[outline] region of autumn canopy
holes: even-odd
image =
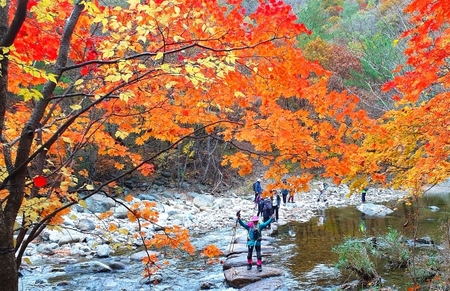
[[[280,1],[260,1],[258,6],[243,8],[241,1],[159,0],[129,0],[115,7],[98,1],[37,0],[0,1],[0,136],[2,144],[0,151],[0,260],[9,267],[0,269],[0,285],[17,290],[17,270],[26,246],[48,226],[57,226],[73,204],[84,205],[84,199],[95,193],[116,191],[118,180],[137,171],[144,177],[155,173],[154,160],[167,150],[184,146],[192,139],[211,138],[234,147],[223,156],[222,166],[235,168],[242,177],[252,172],[254,162],[259,161],[268,168],[264,177],[278,183],[295,168],[300,174],[290,176],[289,183],[294,191],[306,190],[315,170],[338,184],[345,178],[355,190],[370,183],[390,186],[419,187],[441,181],[449,171],[449,105],[446,60],[449,50],[447,19],[444,1],[435,1],[433,8],[420,6],[423,1],[414,1],[408,10],[415,13],[416,28],[406,34],[410,41],[408,72],[396,78],[385,88],[398,90],[399,107],[378,121],[371,120],[358,105],[359,98],[344,91],[331,91],[327,86],[330,73],[316,62],[307,60],[298,46],[298,37],[311,32],[296,17],[290,6]],[[177,227],[165,230],[172,240],[159,237],[145,241],[148,247],[170,244],[190,251],[187,232]],[[158,215],[150,205],[130,207],[130,219],[156,223]],[[434,98],[418,103],[423,93],[435,94]],[[436,12],[435,22],[423,21],[430,12]],[[21,216],[20,225],[16,223],[16,216]]]

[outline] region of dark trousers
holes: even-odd
[[[270,218],[270,216],[263,216],[263,221],[264,223],[268,221]],[[270,229],[270,227],[271,223],[270,223],[265,227],[269,229]]]
[[[365,203],[366,199],[365,200],[366,196],[366,193],[362,193],[361,195],[362,201],[362,203]]]
[[[262,259],[261,252],[261,245],[255,245],[254,247],[252,246],[248,246],[248,250],[247,259],[250,260],[252,259],[253,250],[255,247],[257,259],[260,260]]]
[[[290,202],[294,203],[294,195],[290,195],[288,199],[288,202]]]
[[[277,206],[273,206],[273,213],[275,214],[275,218],[277,222],[279,218],[279,207]]]
[[[263,206],[260,202],[260,204],[258,204],[258,209],[257,216],[259,217],[261,213],[262,216],[262,212]]]
[[[287,195],[289,194],[282,194],[283,203],[286,204],[287,199]]]

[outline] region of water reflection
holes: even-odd
[[[439,241],[440,236],[439,223],[439,218],[450,211],[449,206],[450,194],[444,195],[429,195],[420,199],[418,204],[398,203],[394,202],[384,203],[388,207],[395,210],[393,214],[385,217],[373,217],[363,214],[353,206],[342,208],[317,209],[316,217],[305,223],[297,223],[293,222],[279,229],[278,242],[280,246],[284,251],[280,260],[280,265],[287,268],[292,277],[291,286],[305,290],[331,290],[352,278],[342,278],[333,267],[338,257],[331,249],[342,242],[347,237],[371,237],[385,234],[390,226],[406,237],[412,238],[414,230],[413,223],[404,226],[406,220],[410,217],[419,215],[419,224],[417,237],[429,236],[435,241]],[[391,283],[402,290],[412,282],[402,271],[398,272],[382,273],[383,279],[387,280],[387,284]],[[437,206],[439,211],[429,207]]]

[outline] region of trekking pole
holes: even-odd
[[[230,242],[228,252],[229,253],[233,252],[234,248],[234,242],[236,235],[236,231],[238,222],[237,219],[233,229],[233,235]],[[240,210],[239,210],[236,215],[238,216],[236,217],[240,217]]]

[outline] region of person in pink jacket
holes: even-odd
[[[247,224],[241,220],[240,212],[238,212],[237,217],[238,223],[248,231],[247,242],[248,249],[247,258],[247,270],[251,270],[252,266],[252,259],[253,249],[257,250],[256,251],[257,261],[257,269],[260,273],[262,270],[262,263],[261,246],[261,242],[262,238],[261,231],[269,224],[273,221],[273,217],[263,223],[259,223],[259,216],[252,216],[248,224]]]

